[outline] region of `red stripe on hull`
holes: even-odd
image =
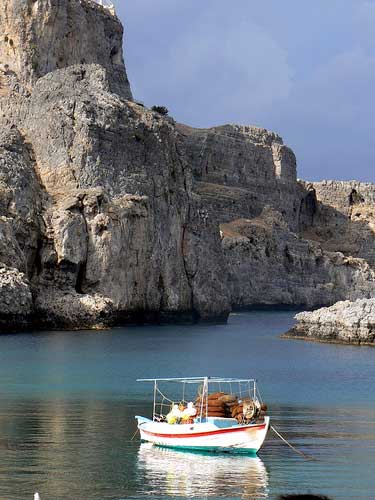
[[[218,430],[198,433],[182,434],[163,434],[155,433],[142,429],[142,432],[151,436],[163,438],[191,438],[209,436],[238,432],[243,432],[247,430],[252,429],[260,430],[265,428],[267,424],[261,424],[263,425],[235,428],[222,429]]]

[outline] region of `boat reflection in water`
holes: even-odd
[[[193,452],[156,447],[149,443],[142,443],[138,453],[138,468],[140,473],[144,478],[144,485],[151,489],[150,494],[156,494],[160,497],[164,496],[205,497],[213,496],[218,497],[237,497],[247,499],[268,498],[268,475],[264,464],[259,457],[253,457],[242,455],[213,454],[208,452]]]

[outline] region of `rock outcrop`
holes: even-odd
[[[328,251],[339,251],[347,255],[366,259],[375,269],[375,185],[370,183],[327,181],[304,184],[316,198],[316,203],[311,212],[311,221],[302,233],[303,237],[317,241]]]
[[[222,236],[222,245],[229,273],[228,288],[233,308],[280,305],[311,308],[332,304],[338,300],[375,296],[375,276],[371,256],[375,246],[373,225],[358,222],[358,211],[370,218],[373,212],[374,186],[366,185],[367,189],[350,183],[305,183],[297,180],[295,156],[278,135],[260,128],[229,125],[207,129],[195,129],[182,125],[177,126],[187,150],[194,175],[196,192],[200,194],[211,217],[219,222]],[[349,238],[357,244],[357,250],[347,251]],[[335,235],[336,245],[328,244],[328,235]],[[335,191],[336,185],[340,186],[340,196]],[[328,185],[326,190],[319,188]]]
[[[375,268],[375,185],[369,183],[329,181],[303,184],[310,194],[310,200],[306,207],[309,222],[300,229],[303,238],[320,245],[325,252],[335,252],[339,251],[352,262],[366,262],[366,275],[371,276]],[[365,290],[355,278],[351,280],[351,292],[342,297],[352,301],[358,298],[373,298],[369,300],[357,300],[353,302],[340,302],[328,309],[322,309],[312,313],[303,313],[296,316],[297,324],[286,336],[325,341],[347,343],[374,343],[373,325],[374,313],[374,285],[371,278],[366,280]],[[361,278],[366,276],[361,272]]]
[[[211,215],[222,224],[241,217],[250,218],[259,216],[266,205],[271,206],[279,210],[292,229],[297,230],[299,223],[299,214],[303,191],[296,178],[296,158],[291,149],[284,145],[281,137],[276,134],[260,128],[247,126],[229,125],[207,129],[195,129],[180,124],[178,127],[187,150],[189,162],[192,166],[195,182],[195,190],[199,193]]]
[[[240,219],[221,225],[223,250],[229,267],[229,288],[231,293],[232,303],[235,308],[264,305],[279,305],[310,308],[333,303],[339,300],[346,299],[354,300],[358,298],[374,296],[375,284],[375,273],[365,260],[346,256],[339,252],[325,252],[317,242],[305,240],[290,230],[279,212],[266,208],[259,217],[251,219]]]
[[[127,99],[131,99],[132,95],[124,64],[122,47],[123,27],[113,11],[104,8],[93,0],[78,0],[61,2],[60,0],[3,0],[0,15],[1,40],[0,47],[0,74],[3,84],[3,95],[6,91],[6,82],[13,86],[16,80],[26,91],[30,91],[38,79],[58,69],[65,68],[75,65],[97,64],[103,68],[110,90]]]
[[[354,302],[346,301],[339,302],[328,308],[324,308],[311,312],[306,312],[296,315],[297,325],[283,336],[291,338],[300,338],[310,340],[316,340],[324,342],[336,342],[352,344],[357,344],[375,345],[375,299],[360,299]]]
[[[19,84],[7,89],[0,100],[0,115],[4,137],[1,144],[0,177],[2,188],[4,251],[0,253],[0,261],[26,273],[33,295],[33,315],[42,326],[72,328],[99,327],[117,322],[171,320],[225,320],[230,310],[225,281],[224,263],[217,222],[206,216],[200,197],[192,191],[192,177],[173,121],[132,102],[121,53],[121,26],[117,18],[91,1],[7,1],[0,22],[8,37],[12,36],[16,56],[14,60],[5,52],[6,72],[11,73]],[[70,45],[58,40],[69,30],[76,32]],[[33,43],[37,46],[40,57],[37,68],[33,68]],[[110,55],[114,46],[118,47],[118,53]],[[12,254],[6,248],[11,241]],[[86,60],[80,57],[87,50]],[[53,44],[47,51],[46,44]]]
[[[15,330],[24,328],[28,326],[32,320],[33,306],[32,296],[30,286],[24,274],[13,268],[2,266],[0,269],[0,330]]]

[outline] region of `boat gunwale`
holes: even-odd
[[[266,421],[260,424],[256,423],[236,426],[232,426],[227,428],[223,428],[207,431],[197,432],[168,434],[164,433],[157,433],[147,430],[140,426],[143,424],[138,424],[139,429],[146,434],[150,436],[162,438],[176,438],[180,439],[183,438],[206,437],[218,435],[223,434],[235,433],[240,432],[244,432],[248,430],[257,429],[262,430],[267,427],[268,423]],[[152,422],[153,424],[157,424],[157,422]]]

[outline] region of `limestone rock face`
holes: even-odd
[[[207,275],[219,272],[220,260],[199,259],[200,255],[216,244],[211,222],[199,216],[200,199],[191,192],[191,175],[182,154],[178,153],[177,137],[173,123],[157,114],[119,98],[108,91],[102,69],[97,66],[86,66],[82,74],[82,66],[54,72],[39,80],[31,97],[24,120],[33,145],[40,175],[47,190],[53,198],[54,204],[49,212],[58,264],[74,269],[69,285],[88,293],[100,293],[114,301],[115,307],[123,311],[142,311],[174,313],[193,311],[199,317],[210,318],[210,310],[205,303],[213,297],[207,288]],[[227,314],[228,304],[224,285],[216,277],[215,282],[220,290],[219,299],[214,308]],[[198,280],[205,289],[203,305],[194,292]],[[197,261],[193,271],[189,271],[187,263],[193,257]],[[198,244],[191,248],[192,233],[198,238]],[[47,144],[41,139],[47,135],[51,136]],[[70,274],[64,270],[62,280]]]
[[[72,300],[78,299],[74,292],[110,299],[116,312],[126,320],[144,312],[156,317],[160,314],[205,319],[224,319],[230,310],[224,282],[220,279],[222,263],[217,225],[200,214],[201,200],[191,190],[191,174],[183,155],[178,152],[177,135],[172,122],[110,92],[103,69],[95,64],[54,71],[37,81],[27,103],[19,108],[18,118],[33,150],[36,170],[46,194],[44,209],[45,230],[43,247],[39,254],[41,269],[33,284],[42,292],[47,287],[68,291]],[[43,309],[39,299],[38,308]],[[83,319],[87,325],[86,312]]]
[[[365,272],[361,277],[370,276],[375,268],[375,185],[369,183],[329,181],[324,181],[316,183],[304,183],[305,188],[310,192],[304,207],[307,215],[301,228],[303,238],[320,245],[324,252],[328,253],[340,251],[351,262],[367,262],[367,268],[361,267]],[[297,325],[289,332],[288,336],[328,341],[358,343],[374,343],[374,338],[372,326],[374,287],[371,279],[366,279],[367,284],[364,288],[358,281],[358,272],[357,277],[351,281],[351,289],[358,295],[353,297],[353,293],[343,294],[343,298],[352,299],[371,296],[372,300],[358,300],[354,302],[340,302],[333,307],[317,311],[313,313],[303,313],[297,316]]]
[[[196,183],[195,189],[202,197],[210,213],[220,222],[228,222],[239,217],[258,217],[266,205],[276,208],[281,212],[292,229],[297,229],[299,222],[299,214],[303,191],[296,179],[296,159],[294,153],[283,143],[281,138],[276,134],[260,128],[247,126],[229,125],[207,129],[194,129],[180,124],[178,127],[185,143],[193,170]]]
[[[0,329],[7,331],[25,327],[30,323],[33,310],[33,303],[31,291],[29,284],[24,274],[13,268],[2,266],[0,269]]]
[[[341,253],[324,251],[318,243],[306,240],[289,230],[281,214],[269,208],[265,208],[260,217],[249,219],[241,219],[221,225],[223,250],[229,267],[229,285],[233,307],[244,307],[252,305],[275,305],[302,306],[310,308],[333,303],[346,298],[353,300],[360,297],[370,297],[374,295],[375,285],[375,273],[365,260],[345,256]]]
[[[374,249],[373,233],[363,224],[351,224],[352,203],[356,203],[356,214],[359,209],[369,215],[372,201],[371,186],[367,186],[365,202],[360,208],[357,201],[363,198],[353,196],[349,199],[354,186],[341,186],[339,197],[332,187],[341,183],[330,183],[326,197],[316,184],[297,181],[295,156],[278,135],[263,129],[252,127],[229,125],[207,129],[195,129],[180,124],[178,128],[186,147],[195,178],[194,188],[202,198],[209,214],[220,223],[223,250],[229,273],[228,287],[233,308],[252,307],[256,305],[280,305],[313,307],[332,304],[336,301],[348,298],[370,297],[375,295],[375,284],[371,256]],[[328,234],[335,235],[338,244],[330,246],[323,236]],[[349,238],[359,246],[356,250],[346,251]],[[329,217],[332,212],[340,213],[341,225],[337,225],[337,219]],[[327,199],[340,205],[340,212],[332,206],[326,206]],[[340,236],[345,225],[347,234]]]
[[[49,2],[7,2],[1,21],[18,33],[23,50],[19,52],[19,64],[10,69],[19,83],[0,97],[0,118],[3,124],[0,145],[0,187],[3,191],[0,229],[4,235],[4,245],[0,249],[0,262],[16,267],[28,275],[33,296],[33,313],[39,325],[57,328],[92,328],[129,321],[188,320],[225,320],[230,310],[218,224],[206,214],[201,199],[192,189],[192,173],[173,121],[125,99],[131,96],[121,55],[112,61],[106,51],[110,44],[121,42],[122,28],[114,16],[88,0]],[[68,28],[78,32],[72,45],[50,46],[48,61],[41,60],[37,70],[30,65],[33,35],[40,50]],[[80,61],[79,49],[87,45],[93,56]],[[58,65],[54,56],[64,50],[64,63]],[[99,37],[96,50],[93,38]]]
[[[104,8],[91,0],[2,0],[0,12],[0,31],[2,39],[0,45],[0,83],[5,94],[5,83],[10,81],[14,75],[21,85],[30,90],[39,78],[58,69],[65,68],[73,65],[98,64],[104,69],[111,91],[131,100],[131,92],[124,65],[122,47],[123,27],[112,11]]]
[[[31,278],[35,269],[35,260],[40,238],[42,220],[39,216],[44,197],[44,193],[39,182],[38,176],[34,169],[34,158],[30,145],[25,138],[14,125],[12,126],[0,119],[0,262],[7,266],[17,268]]]
[[[353,302],[347,301],[338,302],[333,307],[319,309],[313,312],[305,312],[296,315],[297,325],[288,332],[285,336],[290,337],[302,338],[327,342],[335,342],[355,344],[368,344],[375,345],[375,299],[360,299]]]
[[[115,310],[111,300],[98,294],[79,294],[73,291],[61,290],[52,287],[48,288],[41,288],[34,302],[34,307],[38,314],[38,318],[34,318],[34,322],[39,327],[65,329],[71,330],[94,329],[103,329],[115,324]]]
[[[326,249],[330,251],[339,251],[345,254],[366,259],[374,269],[375,267],[375,185],[370,183],[328,181],[306,184],[309,189],[314,191],[316,198],[316,205],[310,223],[303,233],[303,237],[317,241]]]

